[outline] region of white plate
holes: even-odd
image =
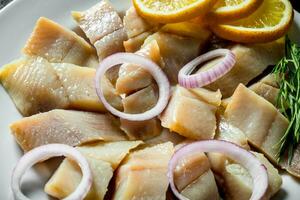
[[[31,32],[37,19],[41,16],[47,17],[67,27],[72,28],[76,26],[70,16],[70,11],[75,10],[85,10],[100,1],[98,0],[24,0],[15,0],[0,12],[0,66],[1,66],[17,58],[21,55],[20,51]],[[15,164],[22,154],[10,132],[9,128],[9,124],[21,118],[12,101],[0,85],[0,174],[0,200],[12,199],[11,192],[9,187],[11,172]],[[33,199],[47,199],[47,196],[43,193],[42,189],[45,182],[51,174],[55,164],[54,162],[53,166],[40,165],[26,174],[24,180],[24,190],[27,195]],[[300,193],[300,181],[287,175],[283,175],[283,185],[281,190],[274,199],[294,200],[299,199]],[[295,23],[291,31],[292,39],[299,41],[300,27],[300,16],[296,13]],[[112,2],[119,11],[124,11],[129,5],[129,0],[111,0]]]

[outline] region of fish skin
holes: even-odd
[[[127,157],[117,171],[116,175],[115,190],[114,195],[112,199],[116,200],[120,199],[124,200],[137,199],[147,199],[166,200],[166,194],[169,184],[167,176],[168,161],[169,161],[174,151],[173,144],[169,142],[157,145],[133,152]]]
[[[85,33],[91,42],[93,44],[105,36],[114,32],[118,30],[123,27],[123,24],[121,19],[118,14],[114,9],[109,1],[105,0],[101,0],[99,3],[90,8],[85,11],[81,12],[73,12],[72,15],[73,17],[80,27]]]
[[[72,146],[76,146],[78,145],[96,141],[118,141],[125,140],[126,138],[123,132],[119,129],[118,122],[112,117],[108,115],[77,111],[61,110],[57,109],[48,112],[39,114],[24,118],[13,123],[10,126],[11,131],[18,143],[25,152],[42,145],[54,143],[60,143]]]
[[[115,53],[124,51],[123,41],[127,40],[127,35],[123,27],[103,37],[95,42],[94,45],[97,51],[99,61],[101,61],[105,58]]]
[[[92,172],[93,178],[93,183],[91,188],[89,192],[85,198],[85,200],[102,200],[107,192],[109,183],[113,176],[113,172],[119,165],[124,158],[130,151],[138,146],[143,143],[140,141],[123,141],[119,142],[100,142],[84,145],[77,148],[83,155],[89,163]],[[56,171],[52,176],[45,186],[45,192],[50,195],[54,197],[62,199],[66,197],[72,193],[79,184],[82,177],[80,167],[79,169],[78,165],[69,159],[65,159]]]
[[[78,65],[94,67],[97,62],[96,52],[94,48],[82,38],[75,33],[52,21],[44,17],[39,18],[33,31],[30,37],[26,43],[23,49],[23,53],[30,56],[38,56],[43,57],[50,62],[66,62]]]
[[[0,81],[13,100],[20,113],[24,116],[29,116],[41,112],[45,112],[57,108],[70,109],[74,109],[97,112],[105,112],[106,110],[96,93],[94,81],[96,70],[91,68],[83,67],[67,63],[50,63],[41,57],[24,57],[16,61],[3,67],[0,73]],[[116,92],[114,87],[106,77],[102,79],[103,93],[107,100],[118,110],[123,110],[121,98]]]

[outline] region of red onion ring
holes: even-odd
[[[52,157],[64,156],[72,159],[76,161],[81,169],[82,173],[82,178],[80,183],[74,192],[63,200],[82,200],[86,196],[89,191],[92,184],[92,174],[88,163],[84,156],[75,148],[67,145],[61,144],[50,144],[41,146],[34,149],[25,154],[19,161],[13,171],[11,183],[11,186],[15,200],[31,200],[25,196],[22,192],[20,188],[20,184],[22,177],[28,169],[32,167],[35,164],[39,162],[44,161]]]
[[[232,69],[236,61],[235,59],[235,55],[230,50],[226,49],[218,49],[209,52],[198,57],[193,60],[184,66],[179,72],[178,76],[179,84],[184,87],[187,88],[192,88],[201,87],[209,84],[215,81],[224,75]],[[207,70],[196,74],[190,75],[195,68],[200,64],[207,61],[212,60],[210,59],[218,57],[221,56],[225,56],[224,59],[213,67]]]
[[[131,53],[116,53],[104,59],[100,64],[97,70],[95,79],[96,91],[98,96],[105,107],[109,111],[113,114],[123,119],[134,121],[144,121],[153,118],[161,113],[167,105],[170,95],[170,84],[167,77],[158,65],[152,61],[139,55]],[[101,87],[101,79],[105,74],[107,70],[115,66],[124,63],[131,63],[136,64],[148,71],[153,77],[157,83],[159,90],[159,98],[156,105],[151,109],[143,113],[137,114],[132,114],[121,112],[116,109],[109,104],[106,100],[104,96],[103,91]]]
[[[173,173],[177,164],[179,159],[188,155],[189,154],[197,152],[210,152],[223,153],[230,158],[234,160],[239,163],[248,170],[251,175],[253,179],[253,190],[251,195],[250,200],[261,200],[263,197],[268,187],[268,176],[266,167],[262,164],[260,162],[253,154],[233,143],[227,141],[217,140],[204,140],[188,144],[184,146],[175,152],[169,163],[168,176],[171,188],[176,197],[182,200],[188,200],[187,198],[180,194],[175,185],[174,180]]]

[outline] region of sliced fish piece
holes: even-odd
[[[229,123],[243,131],[247,137],[249,142],[253,145],[259,149],[264,152],[265,155],[275,163],[276,163],[276,157],[278,150],[278,145],[276,145],[284,134],[288,126],[288,120],[269,102],[252,91],[241,84],[240,84],[235,91],[230,102],[227,107],[224,114],[225,118]]]
[[[201,176],[181,191],[181,194],[191,200],[218,200],[220,199],[219,195],[218,190],[214,176],[214,175],[211,170],[207,170],[209,171],[204,172]]]
[[[137,199],[148,199],[165,200],[168,187],[168,180],[167,175],[168,167],[168,163],[174,151],[173,144],[169,142],[161,144],[155,146],[146,148],[132,153],[128,156],[118,170],[117,170],[115,186],[115,192],[113,198],[115,200],[120,199],[124,200]]]
[[[249,87],[249,89],[250,89],[271,103],[275,106],[277,106],[277,98],[279,93],[279,89],[267,84],[262,82],[259,82]]]
[[[248,171],[243,167],[237,163],[227,157],[223,154],[215,153],[208,153],[208,157],[211,165],[211,168],[216,175],[218,183],[224,190],[226,198],[224,199],[240,200],[238,199],[245,200],[249,199],[252,193],[252,179]],[[224,140],[234,143],[250,151],[250,148],[248,144],[246,135],[239,129],[231,124],[222,117],[221,118],[218,126],[218,130],[215,139]],[[269,179],[269,185],[268,190],[265,197],[268,199],[276,193],[280,189],[282,182],[281,176],[279,174],[277,169],[261,154],[254,152],[252,152],[267,168]]]
[[[117,80],[116,85],[116,89],[119,94],[129,94],[140,89],[144,88],[148,86],[152,83],[153,79],[152,77],[147,71],[140,67],[134,64],[130,64],[124,63],[120,68],[119,73],[119,77]],[[136,54],[150,59],[158,64],[162,63],[161,62],[160,50],[158,45],[156,41],[152,41],[152,42],[145,46],[140,50],[136,53]]]
[[[24,151],[28,151],[39,146],[52,143],[60,143],[75,146],[91,142],[104,140],[105,141],[116,141],[125,140],[126,138],[123,132],[119,128],[118,121],[111,116],[87,112],[61,110],[58,109],[24,118],[11,124],[10,129],[16,140]]]
[[[96,94],[94,79],[96,70],[91,68],[81,67],[71,64],[63,63],[50,63],[46,60],[40,57],[25,57],[3,67],[3,68],[0,72],[0,81],[12,98],[16,106],[23,116],[29,116],[41,112],[45,112],[57,108],[74,109],[98,112],[104,112],[106,110]],[[102,85],[105,97],[116,108],[123,111],[123,107],[120,96],[116,92],[114,87],[106,77],[102,81]]]
[[[100,2],[87,10],[83,12],[72,12],[73,17],[80,27],[84,32],[91,42],[93,44],[98,40],[99,40],[105,36],[114,32],[118,30],[123,27],[123,24],[121,19],[118,14],[112,6],[109,1],[105,0],[101,0]]]
[[[100,61],[102,60],[108,56],[118,52],[123,52],[124,50],[123,42],[128,39],[125,31],[124,28],[122,28],[120,29],[115,31],[111,33],[96,41],[94,45],[97,51],[98,57]]]
[[[113,176],[113,172],[119,165],[124,158],[129,152],[130,150],[135,148],[143,142],[137,141],[123,141],[121,142],[100,142],[81,146],[77,148],[84,156],[88,161],[93,175],[93,183],[91,189],[88,194],[85,198],[85,200],[102,200],[108,190],[108,186],[110,181]],[[46,193],[54,197],[62,199],[66,197],[72,193],[76,189],[79,184],[82,177],[80,168],[72,161],[69,159],[65,159],[50,179],[45,186]]]
[[[82,38],[75,33],[48,19],[43,17],[41,17],[37,22],[35,27],[23,50],[24,53],[30,56],[38,56],[42,57],[46,59],[50,62],[65,62],[83,66],[96,67],[97,65],[97,58],[95,49],[88,43]]]
[[[145,112],[155,106],[157,102],[158,98],[158,92],[156,86],[152,84],[149,86],[124,98],[123,100],[124,111],[127,113],[141,113]],[[130,121],[121,119],[121,128],[127,135],[131,140],[139,139],[143,140],[152,138],[160,134],[162,129],[160,122],[156,117],[152,119],[138,122],[139,121]]]
[[[221,178],[219,181],[219,183],[225,191],[225,199],[236,200],[249,200],[252,193],[253,183],[251,176],[247,170],[242,166],[231,161],[227,161],[222,171],[218,172]],[[261,154],[255,153],[257,152],[252,152],[260,161],[267,168],[268,176],[268,188],[266,193],[264,197],[266,199],[270,199],[274,194],[278,192],[282,184],[282,179],[276,168]]]
[[[214,138],[216,127],[216,118],[215,114],[218,107],[207,103],[199,98],[188,90],[180,86],[176,86],[174,90],[170,101],[167,107],[160,117],[161,122],[163,127],[167,128],[181,135],[190,139],[210,139]]]
[[[169,129],[163,128],[162,133],[157,136],[150,139],[145,140],[144,142],[147,144],[152,146],[155,145],[167,142],[171,142],[175,145],[176,145],[184,141],[185,139],[185,138],[176,133],[172,132],[169,131]]]
[[[204,87],[214,90],[220,89],[222,94],[224,98],[231,96],[237,86],[241,83],[245,85],[249,83],[253,79],[263,72],[269,65],[275,65],[281,59],[284,54],[284,43],[277,41],[274,42],[263,44],[243,45],[239,44],[235,45],[230,48],[236,57],[236,63],[234,67],[225,75],[214,82]],[[216,59],[212,61],[201,67],[199,71],[204,71],[213,66],[220,59]]]
[[[29,116],[36,113],[48,111],[57,108],[67,108],[69,104],[68,96],[66,91],[62,85],[56,72],[51,64],[44,59],[40,57],[32,58],[26,57],[15,61],[2,67],[0,73],[0,80],[3,86],[11,97],[20,113],[25,116]]]
[[[178,83],[178,73],[181,68],[190,61],[197,56],[198,56],[199,52],[203,49],[208,40],[197,39],[189,37],[183,37],[167,33],[157,32],[150,36],[145,40],[144,46],[155,39],[159,47],[161,56],[165,65],[161,66],[168,77],[170,82],[174,85]]]
[[[128,37],[131,38],[135,37],[145,32],[155,28],[157,25],[148,21],[147,21],[139,15],[134,7],[130,7],[126,12],[126,13],[123,20],[124,20],[124,26],[126,30]]]
[[[294,176],[298,178],[300,178],[300,148],[300,144],[298,144],[295,149],[293,157],[290,164],[288,162],[288,157],[286,156],[284,160],[280,164],[280,166],[284,169],[289,173]]]
[[[127,40],[123,42],[124,47],[126,52],[133,52],[131,53],[138,51],[142,46],[146,38],[152,34],[154,33],[152,32],[148,32],[150,31],[146,32],[145,32],[132,38],[130,38]]]

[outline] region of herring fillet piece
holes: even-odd
[[[158,94],[157,87],[153,84],[132,94],[126,97],[122,100],[125,113],[141,113],[145,112],[155,106],[157,102],[158,98]],[[160,122],[157,118],[153,118],[145,121],[129,121],[124,119],[120,119],[121,123],[121,129],[127,134],[128,138],[132,140],[139,139],[143,140],[152,138],[160,134],[162,129]]]
[[[58,76],[53,68],[51,64],[44,59],[40,57],[32,58],[25,57],[17,60],[13,62],[2,67],[0,71],[0,81],[14,102],[17,108],[23,116],[29,116],[36,113],[43,112],[57,108],[67,108],[69,104],[68,96],[60,81]]]
[[[129,38],[132,38],[137,36],[147,31],[154,29],[157,25],[148,21],[147,21],[143,18],[137,13],[135,8],[132,6],[127,10],[123,20],[124,22],[124,26],[127,34]]]
[[[168,187],[168,180],[167,175],[168,167],[168,163],[174,151],[173,144],[169,142],[157,145],[133,152],[129,154],[117,171],[116,176],[115,188],[115,192],[113,198],[114,200],[123,199],[121,200],[140,199],[148,199],[165,200]]]
[[[145,32],[139,35],[129,39],[123,42],[123,45],[126,52],[133,52],[131,53],[138,51],[141,47],[143,44],[145,39],[152,34],[154,33],[152,32],[148,31],[150,32]]]
[[[72,16],[89,39],[90,41],[95,47],[97,51],[99,61],[103,60],[106,57],[115,53],[124,51],[123,41],[127,40],[127,35],[125,30],[121,19],[118,14],[112,6],[109,1],[105,0],[99,1],[99,3],[83,12],[72,12]]]
[[[138,146],[143,143],[140,141],[122,141],[118,142],[99,142],[91,144],[84,145],[77,148],[84,156],[88,161],[92,171],[93,177],[93,183],[91,188],[88,194],[85,198],[85,200],[102,200],[108,190],[108,186],[110,181],[113,176],[113,172],[119,165],[124,158],[130,151]],[[50,179],[45,186],[46,193],[57,198],[61,199],[66,197],[73,192],[80,182],[82,177],[80,169],[74,162],[69,159],[65,159]]]
[[[275,163],[276,163],[277,154],[278,150],[278,143],[284,134],[288,126],[288,120],[269,102],[262,97],[258,95],[254,92],[244,86],[245,85],[240,84],[236,89],[232,96],[230,101],[225,110],[224,116],[228,123],[229,123],[243,131],[248,139],[249,143],[253,145],[263,152],[270,159]]]
[[[116,141],[125,140],[126,138],[123,132],[119,128],[118,123],[112,116],[87,112],[62,110],[57,109],[48,112],[39,114],[24,118],[11,124],[10,127],[11,131],[18,143],[25,152],[39,146],[52,143],[60,143],[75,146],[95,141]]]
[[[160,32],[156,32],[148,37],[145,41],[143,46],[147,45],[150,42],[154,40],[156,41],[159,47],[161,56],[164,64],[161,67],[168,77],[171,84],[174,85],[178,83],[178,73],[181,68],[186,64],[193,59],[198,56],[199,52],[203,49],[209,38],[201,39],[197,39],[189,37],[183,37],[172,34]]]
[[[263,72],[269,65],[275,65],[281,59],[284,54],[284,43],[280,41],[274,41],[274,42],[262,44],[257,44],[247,45],[237,44],[228,48],[236,55],[236,63],[232,69],[225,75],[214,82],[204,87],[209,89],[214,90],[220,89],[224,98],[228,97],[232,95],[236,87],[241,83],[246,85],[253,79]],[[202,66],[199,71],[203,71],[213,66],[220,59],[215,59]]]
[[[124,42],[127,38],[124,28],[120,28],[119,30],[114,31],[114,32],[107,35],[100,39],[101,40],[96,41],[94,45],[97,50],[98,57],[100,61],[107,57],[108,56],[113,54],[117,52],[122,52],[124,51],[123,40]]]
[[[141,67],[134,64],[126,63],[122,65],[121,64],[119,72],[119,76],[116,82],[116,91],[120,94],[124,94],[122,93],[129,94],[139,90],[148,86],[152,83],[153,79],[151,75],[146,70]],[[151,60],[160,65],[161,61],[160,49],[156,41],[153,41],[146,45],[134,54],[136,54],[142,56]]]
[[[218,106],[215,105],[215,101],[220,103],[221,95],[211,95],[213,92],[206,90],[206,93],[209,94],[209,99],[203,100],[204,91],[201,91],[201,98],[196,93],[177,85],[174,89],[170,100],[168,105],[159,117],[161,121],[162,126],[181,135],[190,139],[213,139],[215,134],[216,126],[216,113]],[[215,96],[216,100],[213,100],[212,96]],[[211,101],[213,103],[207,103]]]
[[[174,171],[174,182],[176,186],[180,193],[186,197],[191,200],[199,200],[197,199],[206,200],[219,200],[219,195],[216,183],[212,172],[210,168],[210,164],[208,159],[206,155],[202,153],[195,152],[190,154],[187,156],[179,160],[177,166]],[[180,143],[177,147],[181,147]]]
[[[0,71],[0,81],[13,100],[20,113],[24,116],[28,116],[58,108],[65,109],[74,109],[98,112],[102,112],[107,111],[97,96],[94,83],[94,79],[96,70],[92,68],[82,67],[67,63],[50,63],[41,57],[25,57],[4,66]],[[105,77],[102,81],[102,85],[105,97],[117,109],[122,110],[123,107],[120,96],[116,92],[112,84]]]
[[[37,22],[35,27],[23,50],[26,55],[33,56],[38,56],[43,57],[50,62],[65,62],[83,66],[96,67],[97,65],[97,57],[95,49],[88,43],[82,38],[75,33],[52,21],[42,16]]]
[[[101,0],[99,3],[90,8],[85,11],[81,12],[72,12],[72,15],[75,20],[78,24],[79,26],[90,40],[92,44],[99,40],[105,36],[118,30],[123,27],[123,24],[121,19],[118,14],[112,6],[110,2],[106,0]]]

